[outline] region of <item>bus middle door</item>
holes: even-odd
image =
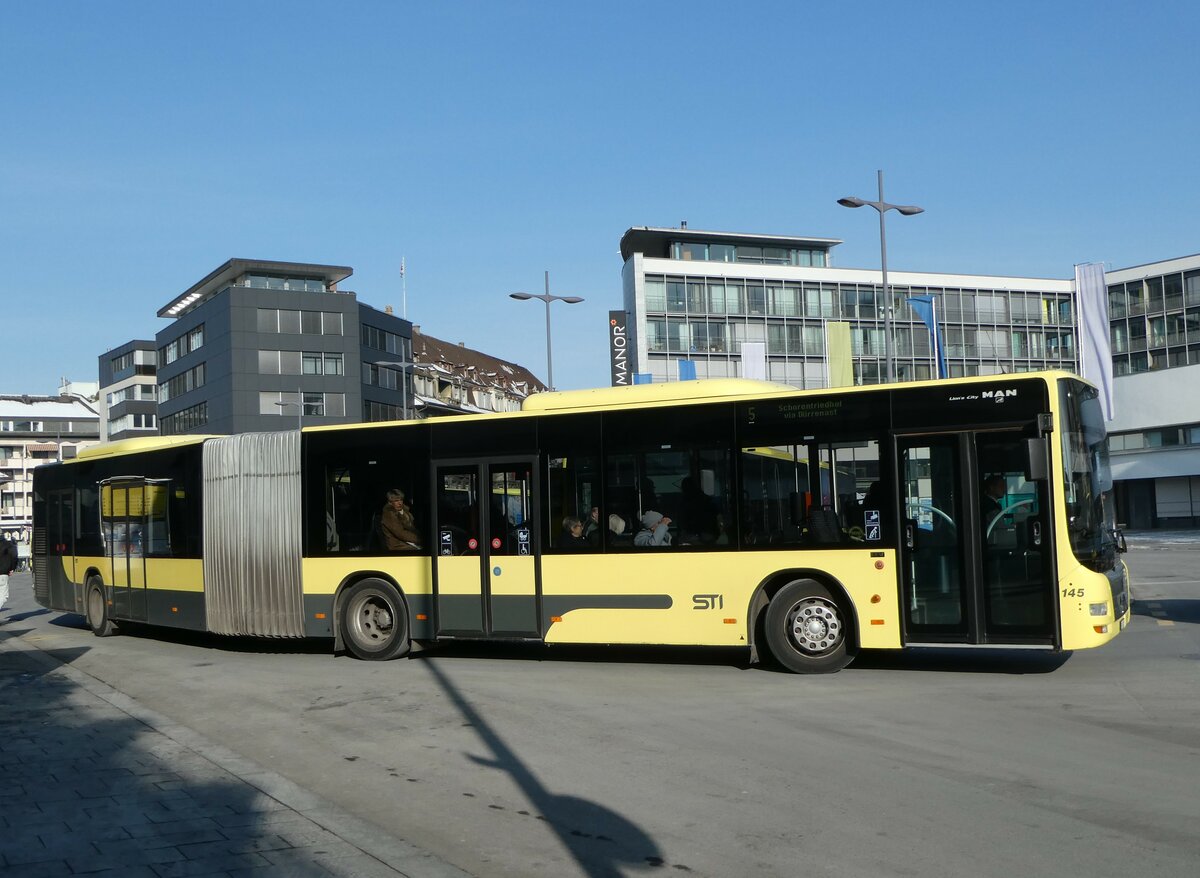
[[[112,615],[116,618],[144,622],[147,618],[146,574],[143,542],[146,536],[146,522],[145,485],[142,480],[102,483],[102,527],[110,568]]]
[[[532,639],[540,638],[540,559],[534,510],[536,493],[534,460],[521,458],[443,462],[435,466],[436,554],[434,561],[438,635],[446,637],[486,637]]]

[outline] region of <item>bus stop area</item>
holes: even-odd
[[[29,630],[26,620],[50,613],[34,604],[30,573],[10,576],[12,597],[0,616],[0,872],[7,876],[113,875],[121,878],[282,874],[298,876],[409,876],[413,878],[461,878],[465,873],[344,813],[334,805],[130,699],[94,677],[71,667],[72,654],[44,651],[21,639]]]

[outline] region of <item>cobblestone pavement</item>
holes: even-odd
[[[110,687],[23,641],[22,619],[42,612],[33,601],[29,574],[12,576],[13,600],[0,613],[0,873],[7,878],[45,878],[76,875],[166,878],[189,876],[408,876],[412,878],[463,878],[466,873],[341,811],[297,786],[145,708]]]

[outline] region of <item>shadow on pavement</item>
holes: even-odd
[[[643,868],[666,866],[657,845],[643,830],[621,815],[594,802],[549,791],[535,774],[508,746],[439,667],[437,661],[428,661],[425,666],[491,752],[490,759],[466,754],[476,764],[506,772],[519,787],[536,812],[535,816],[547,824],[584,873],[592,878],[621,878],[620,863]],[[674,869],[688,870],[684,865]]]
[[[1070,652],[1057,652],[993,649],[963,649],[911,648],[903,651],[883,651],[869,650],[861,652],[843,673],[865,670],[940,672],[1019,675],[1051,673],[1063,666],[1071,656]]]
[[[750,668],[747,651],[743,648],[636,646],[621,645],[607,646],[547,645],[539,643],[514,643],[447,641],[428,646],[413,654],[413,658],[456,657],[467,658],[484,657],[490,660],[518,662],[568,662],[605,664],[624,663],[650,665],[700,666],[723,666],[742,669]]]
[[[1194,599],[1158,599],[1154,600],[1134,600],[1132,606],[1133,615],[1141,616],[1168,621],[1185,623],[1200,624],[1200,600]]]
[[[329,875],[311,856],[296,857],[304,822],[256,789],[235,778],[200,755],[151,728],[74,682],[50,660],[19,648],[0,649],[0,769],[4,778],[4,804],[0,811],[0,872],[18,871],[49,875],[97,874],[178,876],[275,866],[299,876]],[[86,648],[58,651],[57,658],[69,662],[90,651]],[[0,630],[0,639],[10,648],[18,632],[7,626]]]

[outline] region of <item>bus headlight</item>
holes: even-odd
[[[1106,601],[1101,603],[1093,603],[1089,605],[1090,611],[1090,615],[1095,616],[1108,616],[1108,604]]]

